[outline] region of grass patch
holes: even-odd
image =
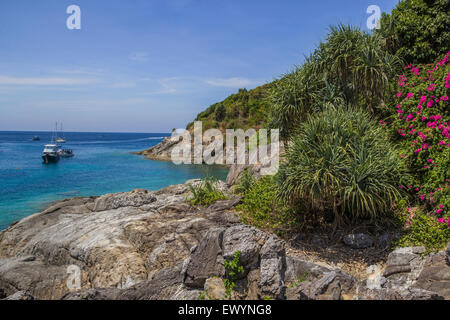
[[[284,204],[278,199],[277,194],[276,185],[272,176],[267,176],[251,183],[241,181],[238,186],[244,185],[248,186],[241,204],[236,207],[236,210],[240,211],[240,217],[242,222],[276,234],[282,236],[299,226],[299,218],[294,209]],[[245,174],[242,179],[248,179]]]
[[[193,197],[189,199],[188,202],[193,205],[199,205],[208,206],[217,201],[228,199],[221,191],[216,188],[215,184],[218,180],[207,176],[199,185],[195,186],[190,185],[189,187]]]

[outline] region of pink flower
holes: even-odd
[[[402,94],[402,92],[398,92],[396,96],[398,97],[396,98],[400,98]]]
[[[428,159],[427,162],[429,163],[433,163],[433,159]]]
[[[406,97],[406,99],[408,99],[414,96],[414,93],[408,93]]]

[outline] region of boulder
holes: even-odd
[[[357,234],[349,234],[343,237],[343,242],[348,246],[354,249],[364,249],[370,247],[374,245],[374,239],[369,235],[361,233]]]
[[[203,287],[206,280],[212,276],[217,276],[224,275],[224,269],[222,253],[222,243],[224,232],[224,228],[213,228],[215,229],[210,229],[193,251],[189,259],[185,273],[184,284],[189,287]]]
[[[232,260],[236,252],[240,250],[240,263],[246,271],[243,277],[247,274],[249,270],[258,266],[259,262],[259,253],[262,247],[268,238],[268,235],[262,231],[250,226],[240,224],[229,228],[224,232],[223,241],[223,257],[228,260]]]

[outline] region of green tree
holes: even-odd
[[[219,122],[220,122],[224,120],[226,116],[226,109],[224,105],[223,104],[219,104],[216,109],[215,112],[215,120]]]
[[[381,21],[381,29],[376,32],[384,36],[386,48],[392,53],[396,53],[408,63],[428,63],[435,60],[440,56],[448,51],[450,43],[450,0],[401,0],[391,14],[383,14]]]

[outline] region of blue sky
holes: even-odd
[[[141,132],[167,132],[174,128],[183,127],[209,105],[222,100],[242,87],[250,89],[273,80],[303,61],[304,55],[308,55],[326,35],[330,24],[349,23],[366,29],[367,10],[368,5],[377,5],[385,12],[390,12],[398,0],[317,0],[313,1],[293,0],[99,0],[6,0],[0,2],[0,130],[51,130],[55,121],[62,121],[66,131]],[[70,30],[66,28],[67,7],[74,4],[81,8],[81,30]]]

